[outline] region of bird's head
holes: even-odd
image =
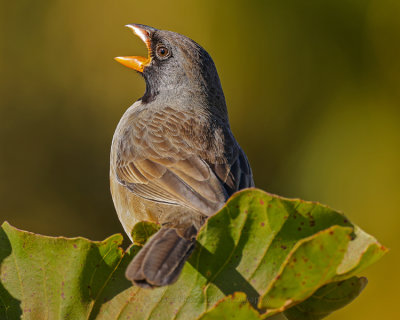
[[[160,95],[182,99],[199,100],[205,100],[198,102],[220,109],[225,109],[225,100],[218,75],[213,61],[208,53],[198,44],[189,38],[180,34],[170,31],[160,30],[147,26],[139,24],[128,24],[127,27],[131,29],[146,45],[148,50],[148,57],[134,56],[130,56],[116,57],[115,60],[130,68],[135,70],[142,74],[146,82],[146,92],[142,99],[144,103],[151,101]]]

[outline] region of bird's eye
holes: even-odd
[[[165,59],[169,57],[170,55],[170,51],[163,45],[159,45],[159,47],[158,45],[156,49],[156,53],[158,57],[158,58],[163,59]]]

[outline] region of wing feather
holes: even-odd
[[[137,195],[152,201],[184,206],[207,215],[212,215],[222,206],[230,195],[241,188],[254,186],[251,170],[246,157],[229,130],[209,130],[203,133],[200,128],[205,127],[200,123],[196,123],[194,115],[166,110],[153,113],[149,112],[147,118],[145,114],[139,120],[134,119],[126,124],[117,142],[115,173],[118,181]],[[199,135],[194,136],[193,131]]]

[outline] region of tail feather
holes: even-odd
[[[192,227],[185,231],[183,237],[178,233],[176,229],[168,228],[161,228],[145,245],[134,258],[126,270],[126,277],[138,286],[148,288],[163,286],[174,283],[177,279],[184,265],[194,248],[195,242],[196,229]]]

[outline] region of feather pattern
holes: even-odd
[[[121,134],[119,139],[114,142],[116,146],[116,153],[115,172],[118,182],[140,197],[153,201],[183,206],[199,212],[207,216],[211,215],[220,208],[231,194],[238,190],[239,186],[252,186],[251,170],[245,155],[234,139],[229,129],[225,130],[213,130],[204,124],[205,119],[197,117],[190,111],[179,111],[170,107],[155,112],[147,109],[133,108],[122,120],[118,130]],[[221,144],[218,140],[226,142]]]

